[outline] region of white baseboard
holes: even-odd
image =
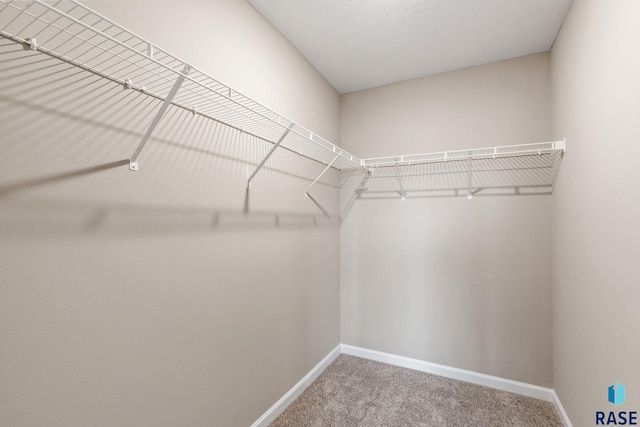
[[[251,427],[266,427],[279,415],[310,385],[314,382],[317,378],[336,357],[341,354],[346,354],[428,373],[497,389],[530,397],[550,402],[554,404],[565,427],[573,427],[555,391],[552,389],[467,370],[452,367],[424,361],[344,344],[340,344],[321,361],[290,390],[260,417]]]
[[[553,403],[565,427],[573,427],[564,409],[556,392],[552,389],[480,373],[447,366],[410,358],[344,344],[341,344],[341,353],[416,370],[454,379],[468,382],[547,401]]]
[[[560,417],[565,427],[572,427],[572,424],[566,412],[563,407],[559,398],[554,389],[553,391],[553,402]]]
[[[554,402],[553,391],[552,389],[480,373],[410,358],[348,345],[342,344],[342,353],[360,357],[380,362],[412,369],[454,379],[497,389],[530,397],[550,402]]]
[[[326,356],[308,373],[281,398],[272,406],[257,420],[250,427],[266,427],[278,417],[307,387],[313,383],[326,368],[330,364],[341,354],[341,345],[339,345]]]

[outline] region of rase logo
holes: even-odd
[[[625,387],[616,381],[615,385],[611,385],[608,389],[608,401],[613,404],[617,407],[622,404],[625,400]]]
[[[609,412],[601,411],[596,411],[596,425],[637,425],[637,411],[607,411]],[[616,408],[625,402],[625,387],[617,381],[615,384],[608,387],[608,402],[612,403]]]

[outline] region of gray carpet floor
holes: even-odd
[[[515,427],[534,426],[554,426],[562,427],[562,423],[551,403],[469,383],[346,355],[340,355],[297,400],[292,403],[271,425],[272,427],[295,426],[369,427],[386,426],[511,426]]]

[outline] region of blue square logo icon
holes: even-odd
[[[625,399],[625,387],[617,381],[615,384],[608,387],[608,401],[616,406],[616,407],[624,403]]]

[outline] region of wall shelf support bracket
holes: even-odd
[[[333,159],[324,169],[311,184],[305,191],[305,195],[310,197],[309,192],[310,190],[319,180],[326,172],[338,159],[342,155],[342,151],[339,152]]]
[[[467,197],[469,200],[473,199],[472,186],[472,161],[471,157],[469,157],[468,162],[468,192]]]
[[[131,157],[129,168],[132,171],[138,171],[138,158],[156,127],[170,105],[192,67],[186,64],[181,73],[180,73],[173,86],[151,123],[138,146]]]
[[[403,185],[402,180],[399,173],[399,165],[396,165],[395,170],[396,174],[396,178],[397,178],[400,190],[401,201],[405,201],[406,199],[406,194]]]
[[[283,133],[278,140],[263,159],[257,167],[249,177],[247,181],[247,189],[251,189],[251,181],[262,167],[263,167],[266,162],[280,145],[295,125],[296,124],[291,124]]]

